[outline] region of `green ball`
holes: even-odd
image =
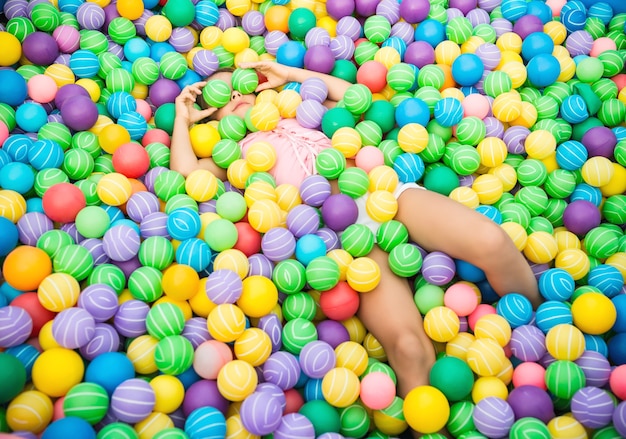
[[[259,77],[254,69],[250,69],[236,68],[233,73],[231,81],[234,89],[245,95],[253,93],[256,89],[258,85],[259,81]]]
[[[386,363],[384,363],[379,360],[370,357],[368,360],[368,365],[365,370],[361,377],[361,378],[372,372],[380,372],[384,373],[389,376],[395,385],[397,385],[397,378],[396,374],[390,366]]]
[[[176,195],[185,193],[185,179],[179,172],[168,170],[161,173],[155,178],[154,185],[154,192],[160,199],[167,202],[171,198]]]
[[[59,26],[61,21],[60,12],[52,3],[39,3],[34,6],[31,11],[30,14],[31,19],[35,27],[41,31],[51,33]]]
[[[65,152],[69,148],[72,140],[72,135],[69,129],[64,125],[58,122],[48,122],[42,126],[39,130],[37,134],[37,139],[47,139],[56,141],[62,148]]]
[[[611,425],[600,429],[596,430],[591,437],[591,439],[621,439],[622,437],[616,429]]]
[[[485,78],[484,83],[484,90],[487,95],[494,98],[501,94],[511,91],[512,87],[512,81],[509,75],[505,72],[498,70],[489,72]]]
[[[282,310],[285,320],[289,321],[297,318],[301,318],[310,321],[314,319],[317,313],[317,306],[312,296],[306,292],[299,292],[287,296],[283,302],[282,306]]]
[[[111,53],[105,52],[98,56],[100,67],[98,74],[101,78],[105,79],[109,75],[111,71],[117,68],[122,68],[122,64],[120,59],[115,55]]]
[[[460,439],[488,439],[487,436],[486,436],[479,432],[475,430],[474,430],[466,432],[458,437]]]
[[[542,214],[546,209],[548,201],[548,196],[544,190],[539,186],[529,186],[521,188],[518,192],[515,193],[515,201],[525,206],[529,211],[532,216],[537,216]]]
[[[614,149],[614,156],[617,162],[618,163],[623,166],[626,166],[626,139],[622,140],[620,140],[616,145]]]
[[[269,184],[274,188],[276,188],[276,182],[273,176],[268,172],[253,172],[246,181],[245,186],[246,189],[250,184],[257,182],[263,182]]]
[[[294,294],[302,291],[306,283],[306,271],[304,265],[295,259],[287,259],[278,262],[275,266],[272,272],[272,280],[276,286],[279,292],[286,294]]]
[[[597,115],[602,124],[609,127],[613,127],[617,126],[623,122],[626,115],[626,105],[619,100],[614,98],[610,98],[602,102],[600,109]]]
[[[432,87],[437,90],[441,89],[444,84],[445,80],[445,75],[442,69],[436,65],[432,64],[428,64],[421,69],[418,74],[417,80],[419,87]]]
[[[384,161],[385,165],[392,167],[396,159],[400,155],[404,152],[400,147],[397,141],[388,137],[380,143],[378,147],[382,152],[384,157]]]
[[[364,34],[367,39],[372,43],[379,44],[383,42],[389,38],[391,31],[391,24],[388,19],[380,15],[373,15],[365,19],[363,27]]]
[[[134,23],[130,20],[124,17],[115,17],[109,24],[108,29],[108,34],[113,42],[118,44],[123,45],[129,41],[137,36],[137,32]]]
[[[553,97],[557,101],[560,106],[565,99],[572,94],[572,89],[569,84],[562,82],[555,82],[544,89],[543,95]]]
[[[27,376],[24,364],[16,357],[7,353],[0,353],[0,404],[4,404],[9,402],[24,390]]]
[[[366,112],[372,104],[372,94],[368,87],[362,84],[353,84],[346,89],[343,100],[346,109],[348,109],[353,115],[360,115]]]
[[[486,127],[483,121],[477,117],[473,116],[469,117],[464,117],[457,126],[456,135],[458,141],[463,144],[475,146],[486,137]]]
[[[299,355],[304,346],[309,343],[318,339],[316,325],[309,320],[302,318],[296,318],[286,322],[283,327],[282,336],[282,344],[286,351],[295,355]]]
[[[404,243],[396,246],[390,251],[388,258],[389,267],[394,274],[401,277],[411,277],[417,274],[421,268],[423,260],[419,248],[415,245],[408,243]]]
[[[432,191],[448,196],[452,191],[460,185],[457,174],[453,170],[443,164],[442,166],[438,166],[425,174],[423,182],[425,188]]]
[[[174,250],[171,241],[162,236],[150,236],[143,240],[138,251],[138,258],[142,265],[154,268],[158,270],[163,270],[169,266],[174,261]]]
[[[335,61],[333,69],[330,73],[330,75],[343,79],[351,83],[355,83],[356,81],[357,67],[351,61],[347,60],[340,59]]]
[[[73,244],[60,248],[53,260],[53,267],[55,272],[68,274],[75,278],[76,280],[81,281],[87,278],[93,269],[94,262],[93,257],[87,248],[77,244]]]
[[[236,226],[229,220],[220,218],[212,221],[205,226],[204,239],[205,241],[213,251],[220,252],[231,248],[236,244],[238,237],[238,232]]]
[[[517,172],[518,182],[523,186],[542,186],[548,177],[548,172],[544,163],[536,159],[527,159],[520,163],[516,170]]]
[[[576,68],[576,75],[579,80],[586,83],[592,83],[602,78],[604,71],[604,66],[601,60],[595,57],[586,57],[579,61]]]
[[[347,437],[365,437],[370,428],[370,419],[367,410],[360,404],[353,404],[339,410],[341,426],[340,433]]]
[[[449,147],[444,155],[444,163],[452,169],[456,173],[460,175],[470,175],[478,170],[480,166],[480,156],[476,148],[469,145],[458,144],[456,147],[452,148]],[[449,159],[447,164],[446,162],[446,156],[449,152]]]
[[[229,114],[221,119],[218,124],[218,131],[222,139],[231,139],[237,142],[241,140],[246,136],[247,130],[245,122],[242,118],[234,114]]]
[[[453,403],[450,407],[450,415],[446,425],[447,429],[455,438],[465,433],[475,430],[475,427],[472,415],[475,407],[473,403],[469,401],[461,401]]]
[[[206,103],[211,107],[220,108],[226,105],[230,101],[232,92],[230,86],[226,81],[219,79],[212,79],[207,82],[202,91],[202,96]]]
[[[589,255],[599,259],[605,259],[611,256],[617,252],[619,247],[619,243],[622,233],[606,227],[595,227],[587,232],[584,238],[585,249]]]
[[[241,158],[242,154],[241,149],[235,140],[231,139],[220,139],[215,145],[212,151],[212,158],[216,164],[222,168],[226,169],[230,164],[236,160]]]
[[[119,422],[115,422],[107,425],[99,431],[97,435],[97,439],[138,439],[139,437],[137,433],[134,428],[130,425],[125,423]]]
[[[72,137],[71,142],[71,148],[83,150],[90,154],[94,159],[101,154],[101,149],[99,145],[97,134],[87,131],[76,132]]]
[[[167,337],[181,334],[185,325],[185,318],[180,306],[167,302],[154,305],[150,309],[146,317],[146,327],[148,334],[157,339],[161,340]]]
[[[288,19],[288,27],[291,38],[299,40],[303,40],[309,30],[316,26],[316,17],[312,10],[302,7],[292,9]]]
[[[547,388],[556,397],[568,400],[579,390],[585,386],[586,379],[582,369],[577,364],[572,361],[564,360],[556,360],[547,367],[545,378]]]
[[[356,124],[355,128],[361,138],[362,144],[364,146],[377,146],[382,140],[383,134],[381,129],[379,125],[375,122],[371,120],[364,120]]]
[[[550,432],[545,424],[537,418],[526,417],[517,420],[512,426],[509,432],[509,439],[550,439],[551,437]]]
[[[395,220],[391,220],[384,222],[378,227],[376,235],[376,242],[381,249],[386,252],[390,252],[397,246],[408,242],[409,238],[407,227],[399,221]]]
[[[363,115],[364,120],[372,121],[378,124],[383,133],[387,133],[393,129],[395,125],[395,108],[388,100],[380,99],[372,102],[368,110]]]
[[[547,206],[545,212],[544,210],[543,216],[551,222],[554,227],[559,227],[563,225],[563,213],[568,204],[565,200],[561,199],[550,199]]]
[[[383,414],[399,421],[405,421],[403,409],[403,399],[397,396],[396,396],[392,402],[389,406],[379,411]]]
[[[532,87],[521,87],[523,88],[519,89],[520,95],[523,102],[526,102],[531,103],[535,101],[541,97],[541,92],[538,90]]]
[[[162,12],[168,19],[174,27],[182,27],[190,25],[193,21],[195,17],[195,7],[191,0],[174,0],[170,2],[168,1],[165,5]]]
[[[25,17],[14,17],[9,20],[6,24],[6,31],[13,35],[22,43],[25,37],[32,33],[36,30],[34,25],[32,21]]]
[[[338,263],[334,260],[327,256],[319,256],[308,262],[310,263],[306,266],[305,273],[307,282],[312,289],[319,291],[326,291],[334,287],[339,282],[340,274],[340,269]]]
[[[68,245],[74,244],[74,240],[67,232],[57,229],[53,229],[42,234],[37,241],[36,247],[41,249],[52,259],[54,258],[60,249]]]
[[[87,206],[79,211],[75,219],[75,225],[79,233],[86,238],[102,238],[108,229],[111,223],[108,213],[101,206]]]
[[[312,400],[304,403],[300,408],[298,412],[306,417],[313,425],[316,437],[329,432],[339,433],[341,426],[340,416],[337,409],[324,400]]]
[[[353,56],[355,60],[359,66],[363,65],[365,62],[373,60],[377,51],[379,50],[379,46],[375,43],[371,41],[367,40],[359,44],[356,48]]]
[[[182,430],[173,426],[172,428],[167,428],[160,431],[153,436],[153,439],[189,439],[189,436]]]
[[[17,74],[18,73],[27,81],[36,75],[45,73],[45,69],[41,66],[31,65],[22,65],[16,69]]]
[[[596,17],[587,17],[584,29],[591,34],[592,38],[595,40],[606,35],[606,27],[604,23],[600,18]]]
[[[68,176],[72,180],[80,180],[88,177],[92,173],[95,166],[94,160],[88,152],[78,149],[71,149],[65,153],[64,160],[61,168]]]
[[[37,172],[35,176],[34,189],[38,197],[42,197],[45,192],[51,187],[59,183],[64,183],[69,182],[69,177],[61,169],[55,168],[46,168]]]
[[[169,167],[170,159],[170,149],[165,144],[158,142],[154,142],[145,146],[145,149],[149,156],[150,160],[150,168],[159,167]]]
[[[366,171],[361,168],[356,167],[352,167],[344,170],[338,177],[338,186],[341,193],[348,195],[353,198],[357,198],[365,194],[369,187],[369,178]]]
[[[597,59],[601,61],[604,69],[603,76],[609,78],[614,76],[622,71],[624,61],[622,57],[618,51],[614,50],[606,50],[597,56]]]
[[[126,70],[122,68],[115,68],[107,75],[106,80],[106,85],[108,90],[112,92],[117,92],[124,91],[129,93],[133,91],[134,85],[134,79],[131,73]]]
[[[444,290],[438,286],[426,283],[426,284],[416,289],[414,296],[414,301],[421,314],[424,315],[434,307],[443,306]]]
[[[9,131],[13,131],[16,126],[16,122],[15,111],[12,107],[4,103],[0,103],[0,121],[4,122],[7,127],[8,127]]]
[[[149,266],[143,266],[138,268],[129,276],[128,283],[128,288],[131,295],[136,299],[148,303],[154,302],[161,297],[163,293],[162,284],[162,272],[156,268]]]
[[[557,101],[553,98],[549,96],[542,96],[534,101],[533,104],[537,111],[537,119],[540,120],[548,119],[552,119],[556,118],[559,112],[559,105]]]
[[[416,74],[417,70],[411,65],[403,62],[390,66],[386,77],[389,87],[395,91],[400,92],[408,91],[414,86],[416,79]]]
[[[461,401],[470,395],[472,389],[474,384],[474,375],[467,363],[459,358],[451,356],[443,356],[437,360],[431,368],[429,376],[430,384],[440,390],[446,397],[451,402]]]
[[[169,198],[166,203],[164,211],[166,214],[170,214],[172,212],[177,209],[184,208],[188,208],[196,212],[200,211],[199,210],[197,202],[185,193],[183,194],[176,194]]]
[[[490,25],[486,23],[482,23],[476,26],[475,25],[473,32],[473,36],[477,36],[483,39],[487,43],[495,43],[497,39],[497,34],[494,28]]]
[[[217,56],[220,68],[228,67],[232,67],[234,63],[235,54],[232,53],[226,50],[223,46],[220,45],[213,48],[212,50],[216,56]]]
[[[95,267],[89,276],[87,282],[88,285],[100,284],[101,283],[109,286],[115,290],[118,295],[121,294],[126,284],[126,278],[124,272],[118,267],[116,265],[105,263],[106,264],[101,264]]]
[[[140,84],[148,85],[152,85],[158,79],[159,75],[159,64],[151,58],[147,57],[140,57],[134,61],[131,68],[131,72],[136,82]]]
[[[171,135],[173,131],[173,127],[176,113],[174,103],[164,103],[157,108],[154,115],[155,125],[156,127],[165,131],[170,135]]]
[[[449,21],[446,27],[446,34],[448,39],[458,44],[461,44],[467,41],[472,35],[473,31],[473,27],[470,21],[466,18],[462,16],[457,17]]]
[[[530,212],[526,206],[521,203],[515,202],[511,202],[513,203],[508,203],[500,208],[500,212],[502,217],[502,222],[514,222],[521,225],[525,229],[529,226],[531,218]]]
[[[172,335],[161,339],[157,344],[154,353],[154,358],[156,366],[162,373],[170,375],[178,375],[184,372],[192,366],[194,355],[194,350],[193,346],[189,340],[181,335]]]
[[[184,56],[177,52],[166,52],[161,58],[159,64],[159,70],[164,77],[171,80],[177,80],[182,78],[188,70],[188,65]]]
[[[556,169],[549,173],[543,187],[548,195],[553,198],[563,199],[569,196],[573,192],[576,187],[577,183],[575,174],[573,172],[562,169]]]
[[[346,168],[346,158],[338,149],[332,148],[327,148],[319,152],[315,160],[315,168],[319,174],[330,180],[336,179],[343,173]]]
[[[65,416],[74,416],[86,420],[89,424],[94,425],[102,420],[108,411],[109,405],[109,396],[107,392],[101,385],[91,382],[83,382],[77,384],[71,388],[63,398],[63,409]]]
[[[363,224],[351,224],[343,231],[341,242],[344,249],[354,257],[361,257],[365,256],[371,252],[373,248],[375,239],[374,240],[374,235],[370,228]]]
[[[608,197],[602,206],[602,215],[609,223],[619,225],[626,223],[626,195],[622,194],[619,194]]]
[[[229,191],[219,196],[216,202],[216,213],[221,216],[221,217],[234,223],[242,219],[245,215],[247,211],[247,204],[242,194],[233,191]]]
[[[345,127],[349,127],[354,128],[356,124],[354,117],[348,109],[340,107],[334,107],[325,112],[322,118],[322,125],[321,123],[322,130],[327,137],[332,138],[333,134],[340,128]]]
[[[112,154],[104,154],[94,159],[94,173],[107,174],[115,172],[115,170],[112,161]]]
[[[526,230],[528,234],[538,231],[543,231],[552,234],[554,231],[554,227],[547,219],[540,216],[532,217]]]
[[[263,36],[261,35],[255,35],[251,37],[250,38],[250,48],[255,51],[258,55],[262,55],[266,53],[267,53],[265,46],[265,40]]]

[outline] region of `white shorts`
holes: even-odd
[[[366,211],[366,202],[369,195],[369,192],[355,200],[358,210],[358,216],[355,223],[365,225],[376,235],[378,229],[380,225],[380,223],[371,218]],[[393,193],[394,196],[397,200],[402,193],[409,189],[420,189],[424,190],[424,188],[416,183],[408,182],[410,183],[399,183]]]

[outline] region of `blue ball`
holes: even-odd
[[[405,41],[398,37],[393,36],[386,39],[381,45],[381,47],[390,47],[396,50],[400,55],[402,60],[406,51],[407,45]]]
[[[556,57],[551,54],[545,53],[540,53],[531,58],[527,65],[527,76],[530,83],[534,86],[538,88],[546,87],[556,82],[561,72],[560,64]]]
[[[476,283],[477,288],[478,287],[482,301],[482,303],[493,303],[497,301],[500,297],[488,281],[486,279]]]
[[[159,62],[164,54],[170,52],[176,52],[176,49],[170,44],[166,42],[157,42],[151,44],[150,49],[151,47],[150,56],[154,61]]]
[[[573,0],[565,3],[561,9],[561,15],[562,15],[567,12],[572,11],[579,11],[585,13],[583,14],[587,14],[587,8],[584,2],[579,0]]]
[[[76,76],[80,78],[91,78],[97,75],[97,74],[100,69],[100,63],[97,55],[90,50],[80,49],[71,54],[69,62],[69,67]]]
[[[35,360],[39,357],[40,353],[35,347],[26,343],[8,348],[5,352],[17,358],[24,365],[26,373],[27,379],[30,382],[32,370]]]
[[[603,197],[600,188],[590,185],[586,183],[579,183],[575,188],[570,197],[570,202],[581,200],[589,201],[599,207],[603,201]]]
[[[14,107],[23,103],[27,97],[27,87],[26,80],[17,72],[11,69],[0,70],[0,103],[4,103]]]
[[[476,55],[472,53],[465,53],[458,56],[454,61],[451,68],[452,76],[456,83],[462,86],[470,86],[479,82],[483,75],[484,69],[484,65],[481,59]]]
[[[25,102],[16,109],[15,116],[17,124],[23,131],[36,133],[43,125],[47,123],[47,114],[45,109],[41,104],[34,102]]]
[[[484,271],[472,264],[466,261],[459,259],[455,260],[456,271],[457,275],[463,280],[471,282],[479,282],[485,280],[486,278]]]
[[[626,333],[618,333],[610,338],[608,341],[608,349],[609,353],[608,356],[612,363],[618,366],[621,365],[626,364]]]
[[[496,207],[489,205],[479,205],[475,210],[479,213],[487,217],[493,221],[498,224],[502,224],[502,215],[500,211]]]
[[[48,425],[41,436],[42,439],[64,439],[71,436],[83,439],[96,439],[96,433],[90,424],[84,419],[72,416],[67,416],[57,420]]]
[[[9,155],[4,149],[0,149],[0,168],[13,161]],[[5,143],[6,145],[6,140]]]
[[[0,285],[0,295],[3,295],[7,300],[9,302],[13,301],[15,298],[24,293],[24,291],[21,291],[14,288],[7,283],[5,282],[4,284]]]
[[[587,17],[585,13],[581,11],[577,10],[569,10],[561,14],[561,21],[569,33],[584,29],[586,22]]]
[[[400,128],[409,123],[417,123],[425,127],[426,127],[430,120],[430,110],[427,103],[421,99],[413,97],[405,99],[397,105],[395,112],[395,119]]]
[[[113,93],[112,93],[106,103],[106,107],[109,115],[116,119],[117,119],[122,115],[128,112],[135,111],[137,108],[137,104],[136,100],[130,93],[123,91],[118,91]]]
[[[201,379],[202,379],[196,372],[193,367],[190,367],[182,373],[176,376],[183,385],[184,389],[186,390],[193,384]]]
[[[617,142],[626,139],[626,127],[618,126],[611,129],[615,135],[616,137]]]
[[[35,212],[44,213],[43,204],[42,199],[38,197],[31,197],[26,200],[27,212]]]
[[[179,208],[170,213],[167,220],[167,231],[172,238],[182,241],[188,239],[196,237],[199,233],[201,228],[201,222],[199,214],[190,208]]]
[[[549,300],[541,304],[540,304],[535,313],[535,324],[542,332],[546,333],[553,327],[559,324],[572,324],[573,319],[570,307],[566,303],[559,301]]]
[[[133,62],[142,57],[150,57],[150,47],[147,42],[143,39],[139,37],[136,37],[131,39],[124,44],[123,50],[125,58],[132,63]]]
[[[425,171],[425,166],[423,160],[418,154],[412,153],[403,153],[394,158],[393,167],[394,171],[398,174],[399,180],[401,183],[415,182],[421,179]]]
[[[304,386],[304,395],[305,401],[320,400],[325,400],[322,392],[322,379],[318,379],[310,378]]]
[[[560,109],[562,118],[567,122],[571,124],[575,124],[580,123],[587,119],[589,116],[588,108],[583,98],[580,95],[574,94],[565,98],[562,103]]]
[[[122,218],[111,222],[110,224],[110,228],[120,226],[124,226],[132,228],[137,234],[140,234],[140,227],[138,224],[131,220],[127,218]]]
[[[20,162],[12,162],[0,168],[0,185],[3,189],[12,190],[21,194],[27,194],[33,187],[35,179],[35,174],[30,166]]]
[[[426,19],[417,26],[414,33],[414,41],[424,41],[434,48],[440,43],[446,39],[446,31],[444,25],[436,19]]]
[[[203,79],[195,70],[191,69],[187,69],[184,75],[180,78],[175,81],[181,90],[187,86],[203,80]]]
[[[626,294],[620,294],[610,299],[616,308],[617,316],[615,323],[612,330],[616,332],[626,332]]]
[[[288,66],[302,68],[304,65],[304,57],[306,52],[306,48],[304,46],[301,42],[293,41],[288,41],[288,42],[279,47],[276,54],[276,61],[280,64],[286,65]]]
[[[62,147],[55,141],[48,139],[40,139],[33,143],[28,152],[29,163],[37,170],[41,170],[47,168],[58,168],[63,164],[64,154]]]
[[[609,3],[603,2],[599,2],[591,5],[587,12],[587,16],[597,18],[601,20],[605,25],[608,25],[610,21],[613,17],[614,13],[613,9]]]
[[[306,266],[314,259],[320,256],[324,256],[326,253],[326,246],[323,240],[320,236],[313,234],[305,234],[298,239],[296,243],[295,254],[296,259],[304,265]]]
[[[580,169],[588,159],[588,152],[585,146],[581,142],[574,140],[567,140],[556,147],[556,161],[560,168],[570,171],[575,171]]]
[[[464,111],[462,104],[458,99],[451,97],[446,97],[436,102],[434,109],[434,118],[439,124],[445,127],[451,127],[458,124],[463,119]]]
[[[198,408],[191,412],[184,424],[184,430],[191,439],[220,439],[226,436],[226,421],[224,415],[216,408],[208,406]]]
[[[557,268],[550,268],[540,276],[538,284],[540,293],[546,300],[565,301],[571,298],[574,292],[575,286],[575,282],[571,274],[563,269]]]
[[[5,152],[9,157],[11,161],[15,161],[24,163],[28,163],[28,152],[34,141],[24,134],[16,134],[10,136],[4,143],[1,151]]]
[[[59,8],[61,12],[66,12],[71,14],[75,16],[77,12],[79,6],[83,4],[85,2],[81,0],[59,0],[58,3],[58,8]]]
[[[109,216],[110,222],[112,224],[120,220],[121,220],[125,219],[124,214],[121,210],[121,209],[116,206],[113,206],[105,205],[104,204],[100,206],[106,211]]]
[[[605,357],[607,357],[609,352],[608,351],[608,346],[606,342],[602,336],[598,335],[594,335],[583,333],[585,341],[585,350],[593,351],[601,354]]]
[[[124,381],[135,377],[135,371],[132,363],[125,354],[118,352],[108,352],[97,356],[86,366],[84,381],[99,384],[105,389],[110,396],[118,385]]]
[[[622,290],[625,281],[620,271],[616,267],[606,264],[600,264],[590,270],[587,277],[588,284],[597,288],[608,297],[612,298],[618,295]]]
[[[136,111],[131,111],[123,113],[118,119],[117,123],[121,126],[127,129],[129,133],[132,140],[141,140],[148,128],[147,122],[141,114]]]
[[[9,254],[16,246],[18,242],[18,231],[16,225],[5,217],[0,216],[0,257],[3,257]]]
[[[181,264],[190,265],[195,271],[199,272],[207,268],[211,260],[211,250],[208,244],[204,241],[198,238],[191,238],[183,241],[178,247],[176,251],[176,261]]]
[[[212,26],[216,24],[219,18],[219,11],[218,7],[214,1],[208,0],[200,0],[195,6],[195,19],[198,23],[204,27]]]
[[[496,308],[496,313],[506,319],[509,324],[513,329],[523,325],[527,325],[531,322],[533,315],[533,309],[530,300],[524,296],[518,293],[509,293],[501,298],[497,303]]]

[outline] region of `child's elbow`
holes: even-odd
[[[175,162],[171,162],[170,165],[170,169],[173,171],[177,172],[183,176],[183,177],[187,178],[193,171],[190,166],[182,164]]]

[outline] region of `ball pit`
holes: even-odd
[[[51,439],[75,435],[79,437],[205,438],[258,436],[323,438],[399,436],[409,427],[432,439],[443,426],[455,437],[626,437],[626,336],[626,248],[624,235],[626,196],[626,77],[624,66],[626,8],[622,1],[414,0],[250,1],[166,0],[101,2],[0,0],[0,433]],[[501,225],[533,267],[544,303],[535,310],[519,291],[497,298],[480,269],[436,251],[427,252],[410,240],[406,227],[394,219],[398,204],[392,194],[398,183],[413,182],[470,206]],[[259,94],[247,117],[194,125],[190,134],[193,151],[229,171],[226,183],[204,170],[185,177],[168,169],[176,99],[182,88],[220,69],[272,58],[281,63],[343,78],[353,83],[337,107],[325,109],[329,88],[316,78]],[[375,244],[387,253],[390,271],[411,282],[426,332],[439,353],[426,384],[401,394],[383,348],[356,316],[362,295],[375,293],[385,269],[369,256]],[[301,125],[325,132],[334,147],[317,155],[317,172],[298,187],[277,184],[269,174],[278,157],[270,143],[253,144],[242,158],[237,142],[249,131],[271,131],[282,117],[296,119]],[[223,108],[231,99],[230,84],[213,78],[202,92],[206,103]],[[265,80],[250,69],[235,68],[232,89],[247,94]],[[355,200],[369,192],[364,213],[379,224],[376,232],[355,223],[360,214]],[[334,178],[341,193],[330,194]]]

